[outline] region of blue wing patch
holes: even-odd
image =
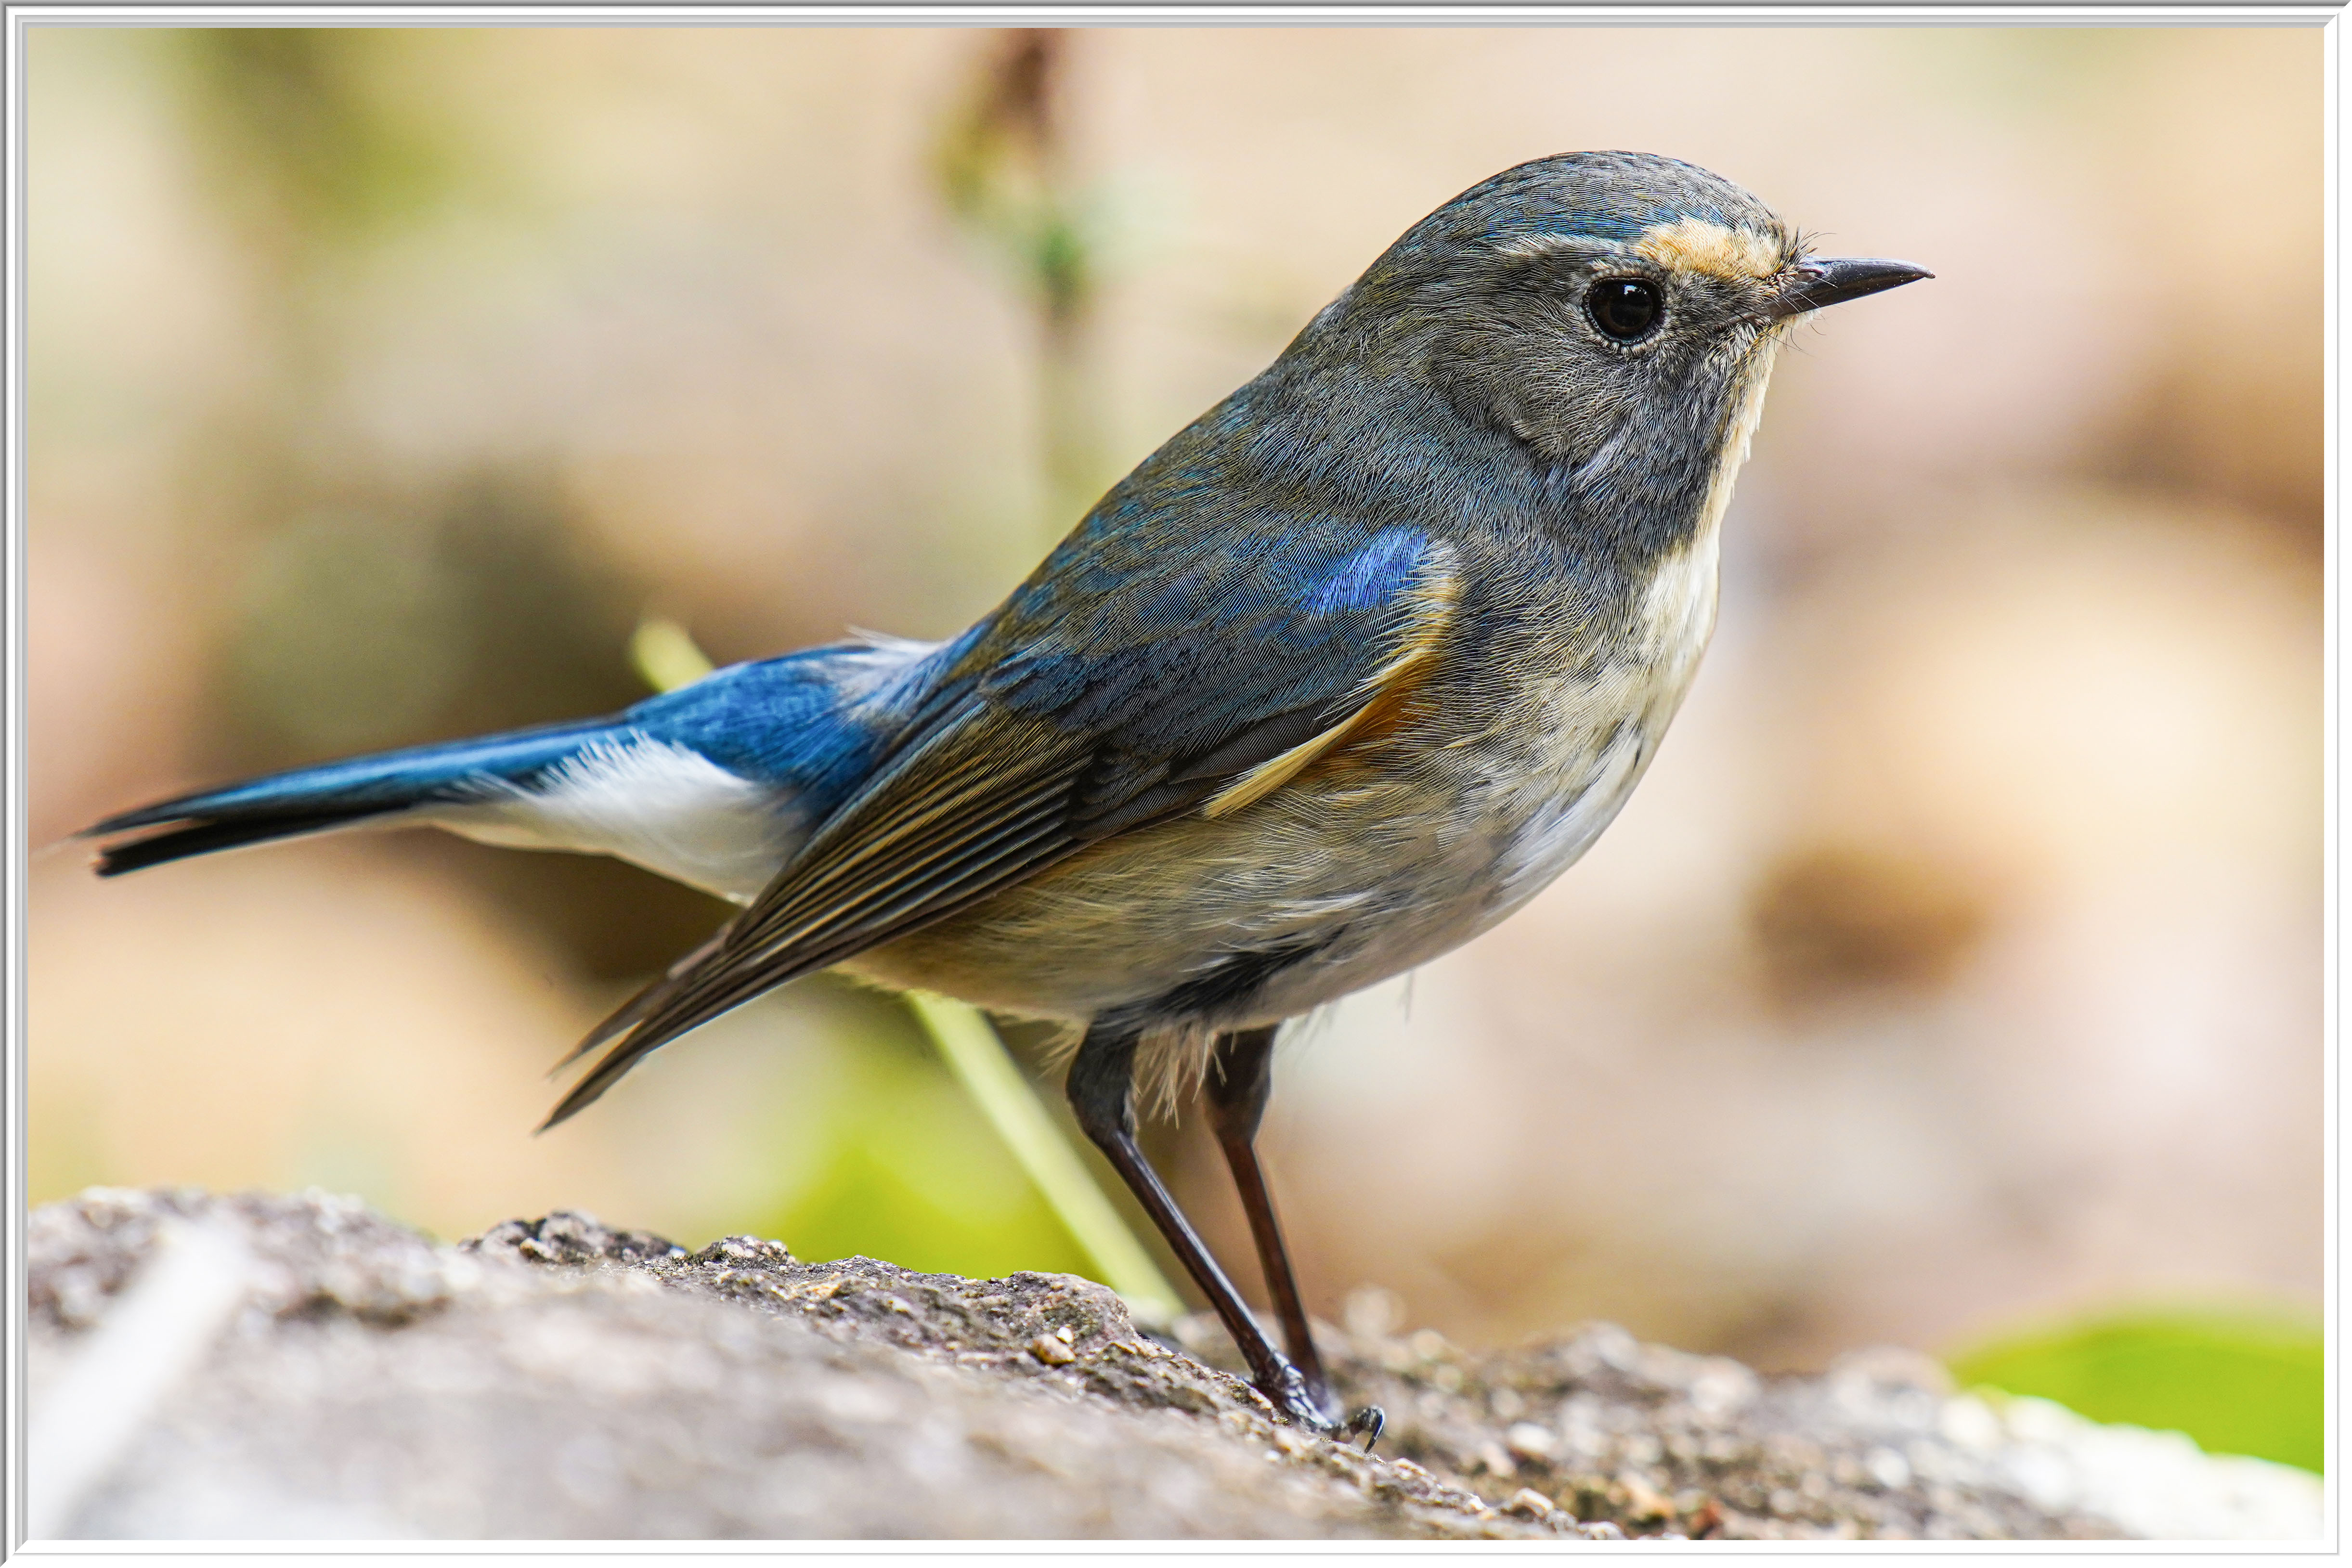
[[[1345,611],[1361,611],[1383,604],[1403,591],[1420,566],[1427,549],[1427,536],[1417,529],[1398,528],[1382,531],[1362,549],[1330,568],[1308,595],[1302,606],[1309,616],[1322,619]]]
[[[686,687],[640,703],[622,716],[622,721],[651,737],[689,747],[741,777],[788,790],[814,821],[829,815],[868,776],[903,717],[906,706],[922,693],[926,675],[960,651],[961,641],[941,647],[915,643],[840,643],[726,668]]]

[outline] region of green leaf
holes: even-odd
[[[2257,1312],[2182,1310],[2123,1312],[1997,1341],[1950,1359],[1948,1364],[1958,1383],[2050,1399],[2095,1420],[2185,1432],[2209,1452],[2248,1455],[2320,1471],[2324,1463],[2325,1347],[2318,1322]]]

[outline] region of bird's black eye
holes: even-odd
[[[1632,341],[1650,330],[1663,312],[1658,290],[1649,282],[1633,278],[1611,278],[1594,284],[1586,294],[1587,308],[1595,324],[1607,335],[1621,341]]]

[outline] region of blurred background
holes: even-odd
[[[93,29],[40,26],[29,45],[29,804],[37,850],[105,812],[215,779],[345,753],[615,708],[645,694],[627,646],[646,617],[675,620],[721,663],[791,650],[856,626],[935,638],[986,612],[1111,479],[1269,359],[1403,227],[1502,166],[1576,147],[1639,147],[1718,170],[1840,251],[1916,259],[1937,281],[1820,319],[1793,340],[1729,518],[1716,647],[1648,781],[1601,846],[1528,910],[1468,948],[1292,1030],[1265,1142],[1314,1311],[1365,1314],[1489,1344],[1590,1317],[1780,1369],[1893,1341],[2035,1393],[2069,1375],[2090,1414],[2131,1415],[2163,1333],[2252,1358],[2210,1384],[2231,1409],[2273,1374],[2308,1438],[2208,1437],[2316,1466],[2322,1239],[2322,51],[2315,29],[1744,30]],[[37,1203],[95,1184],[325,1185],[446,1238],[564,1206],[697,1245],[729,1231],[974,1275],[1085,1264],[898,1000],[818,977],[665,1050],[593,1113],[538,1139],[549,1064],[614,1001],[718,923],[721,906],[625,866],[399,832],[222,856],[101,885],[69,844],[30,866],[30,1190]],[[1239,1212],[1197,1116],[1154,1135],[1182,1197],[1254,1291]]]

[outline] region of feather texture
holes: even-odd
[[[955,915],[1103,840],[1230,796],[1235,780],[1256,780],[1252,800],[1271,792],[1341,741],[1386,696],[1402,690],[1442,644],[1457,591],[1444,549],[1408,530],[1323,532],[1320,550],[1297,537],[1202,552],[1196,566],[1140,607],[1115,593],[1108,604],[1073,603],[1066,580],[1045,594],[1017,593],[956,666],[948,667],[895,755],[810,840],[713,949],[637,999],[590,1038],[615,1042],[550,1115],[551,1126],[583,1110],[654,1049],[767,990]],[[1125,630],[1083,658],[1069,648],[1066,629],[1097,615]],[[1247,682],[1168,684],[1170,661],[1247,672]]]

